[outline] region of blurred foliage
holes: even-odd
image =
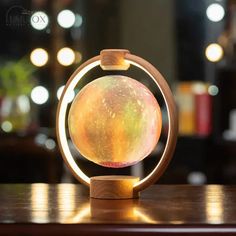
[[[28,60],[24,58],[22,59],[18,61],[9,61],[4,64],[5,65],[0,65],[0,95],[3,96],[8,96],[15,97],[21,95],[29,95],[35,83],[32,75],[36,69],[27,61]]]

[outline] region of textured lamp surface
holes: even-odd
[[[72,104],[69,112],[68,123],[71,139],[78,150],[82,155],[91,161],[103,166],[115,168],[130,166],[140,161],[150,154],[156,145],[161,134],[162,121],[160,108],[154,96],[148,88],[139,82],[126,76],[113,75],[99,78],[86,85],[77,95]]]

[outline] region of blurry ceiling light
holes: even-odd
[[[210,85],[208,89],[208,93],[213,96],[216,96],[219,92],[219,88],[215,85]]]
[[[83,19],[81,15],[80,14],[76,14],[75,16],[75,20],[74,25],[76,27],[80,27],[82,24],[83,23]]]
[[[37,30],[42,30],[46,28],[49,22],[49,19],[47,14],[41,11],[38,11],[36,12],[31,16],[30,21],[32,27]]]
[[[206,16],[207,14],[208,19],[214,22],[218,22],[222,20],[225,14],[225,10],[224,9],[220,4],[216,3],[209,5],[206,11]]]
[[[40,105],[46,103],[49,97],[49,93],[47,89],[45,87],[41,86],[36,86],[31,92],[31,98],[33,102]]]
[[[72,102],[75,96],[75,92],[73,90],[72,92],[68,94],[67,98],[67,102],[69,103]],[[58,100],[59,100],[62,94],[63,90],[65,86],[64,85],[60,87],[59,88],[57,91],[57,96]]]
[[[57,59],[60,64],[64,66],[68,66],[72,64],[75,60],[75,54],[73,50],[70,48],[67,47],[60,49],[57,54]]]
[[[72,11],[68,10],[63,10],[60,12],[59,13],[57,17],[57,21],[60,26],[64,28],[69,28],[73,26],[75,22],[76,18],[74,13]]]
[[[206,58],[210,61],[212,62],[216,62],[222,59],[223,55],[223,48],[218,44],[214,43],[209,45],[208,45],[205,51]]]
[[[1,125],[2,130],[5,132],[11,132],[13,127],[11,122],[6,120],[7,121],[3,121]]]
[[[30,55],[30,59],[32,63],[33,64],[38,67],[42,67],[43,66],[47,63],[48,59],[48,55],[47,51],[41,48],[37,48],[33,50]]]

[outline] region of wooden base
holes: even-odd
[[[124,176],[114,175],[112,176],[99,176],[91,177],[90,180],[90,197],[92,198],[105,199],[125,199],[138,198],[139,194],[138,191],[136,194],[133,190],[133,185],[139,181],[139,177],[129,176]]]

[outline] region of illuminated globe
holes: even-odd
[[[160,108],[154,96],[148,88],[139,82],[126,76],[113,75],[99,78],[86,85],[76,96],[70,108],[68,120],[69,130],[72,141],[80,153],[89,160],[102,166],[116,168],[124,167],[132,165],[140,161],[150,154],[155,147],[161,134],[162,121]]]

